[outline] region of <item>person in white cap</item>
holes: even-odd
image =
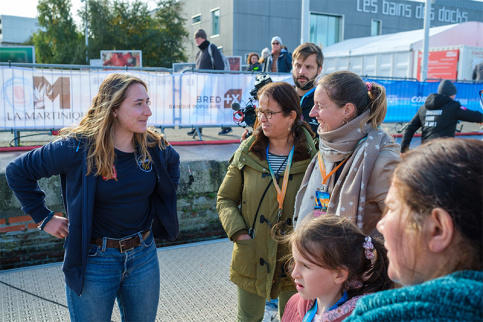
[[[288,73],[291,71],[292,65],[292,58],[286,49],[282,48],[283,44],[281,38],[277,36],[273,37],[271,42],[272,48],[271,54],[266,59],[264,68],[264,72],[269,72]]]
[[[421,144],[428,140],[435,139],[441,137],[454,137],[457,123],[459,120],[463,121],[479,123],[483,123],[483,116],[482,112],[470,110],[463,106],[457,101],[454,100],[457,90],[454,84],[449,80],[444,80],[439,84],[438,93],[433,93],[428,96],[423,106],[421,106],[416,114],[410,122],[404,131],[401,146],[401,153],[405,153],[409,149],[411,140],[415,132],[422,127]]]

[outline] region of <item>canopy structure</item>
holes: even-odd
[[[325,59],[324,64],[324,73],[329,73],[338,70],[350,70],[362,75],[393,77],[417,77],[419,61],[418,55],[423,45],[424,29],[377,36],[349,39],[323,49]],[[444,51],[451,59],[447,60],[448,65],[454,66],[454,73],[444,72],[440,77],[454,76],[459,79],[471,79],[472,67],[483,60],[483,22],[466,22],[465,23],[455,24],[431,28],[429,32],[430,63],[431,65],[431,52],[439,52]],[[441,66],[441,61],[437,61],[433,58],[432,63]],[[435,55],[434,57],[446,57],[443,55]],[[432,74],[437,73],[435,69]]]

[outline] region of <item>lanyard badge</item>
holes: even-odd
[[[279,210],[277,216],[278,216],[278,220],[279,222],[282,213],[283,205],[284,200],[287,189],[290,171],[293,156],[294,152],[294,147],[292,147],[291,151],[290,151],[285,169],[282,185],[282,188],[279,187],[277,182],[277,178],[274,173],[272,169],[268,160],[268,153],[269,147],[267,144],[266,156],[267,154],[267,160],[269,167],[270,172],[273,180],[273,183],[276,189],[277,193],[277,200],[279,204]]]
[[[321,215],[326,213],[327,211],[330,199],[330,195],[328,192],[320,191],[315,191],[314,217],[318,217]],[[318,160],[319,168],[321,174],[322,180],[322,185],[326,185],[330,177],[344,164],[348,157],[343,160],[340,164],[327,174],[326,173],[325,165],[321,154],[319,150],[318,156]]]
[[[315,195],[315,196],[314,217],[318,217],[323,214],[326,214],[328,207],[328,206],[330,199],[330,193],[321,191],[317,191],[316,190]]]

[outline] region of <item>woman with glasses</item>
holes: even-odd
[[[290,54],[283,46],[281,38],[277,36],[274,36],[271,42],[272,48],[270,56],[269,55],[265,61],[264,72],[269,72],[288,73],[292,70],[292,57]]]
[[[309,115],[318,120],[319,152],[309,166],[297,197],[294,217],[295,227],[303,220],[306,214],[317,216],[330,213],[349,218],[368,236],[377,232],[376,225],[384,209],[384,201],[390,185],[390,178],[399,161],[399,145],[395,143],[392,137],[379,128],[386,115],[387,107],[385,88],[377,83],[365,82],[356,74],[346,71],[327,74],[319,81],[314,94],[314,106]]]
[[[237,285],[238,301],[238,321],[261,321],[264,315],[265,299],[279,299],[279,313],[281,318],[286,303],[296,290],[282,260],[289,252],[288,247],[278,244],[271,236],[271,228],[277,224],[282,233],[291,230],[295,195],[298,190],[308,164],[316,152],[313,140],[314,134],[307,123],[301,120],[300,100],[292,86],[284,82],[267,84],[258,92],[259,107],[256,111],[259,123],[252,136],[243,141],[231,159],[227,173],[218,192],[217,208],[221,222],[228,236],[234,243],[233,254],[230,269],[230,280]]]

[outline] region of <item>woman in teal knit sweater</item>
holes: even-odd
[[[437,139],[407,153],[394,172],[393,180],[386,199],[386,214],[376,227],[384,235],[389,261],[388,276],[406,287],[375,293],[361,298],[352,314],[346,321],[483,321],[483,273],[482,269],[483,219],[483,164],[481,160],[483,153],[483,142],[479,140],[463,139]]]

